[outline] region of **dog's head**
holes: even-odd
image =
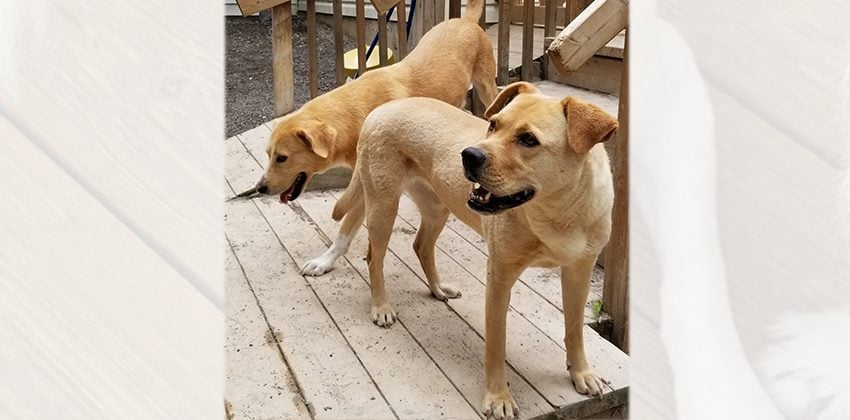
[[[333,128],[318,119],[307,119],[296,113],[282,119],[275,127],[270,137],[266,150],[268,162],[266,171],[256,186],[258,192],[271,195],[280,195],[280,201],[285,203],[298,197],[314,174],[323,172],[331,166],[330,154],[337,134]]]
[[[474,183],[468,204],[471,209],[483,214],[493,214],[522,205],[537,196],[560,191],[576,182],[581,174],[584,160],[593,146],[610,138],[618,126],[616,119],[598,107],[573,97],[557,99],[544,96],[531,83],[519,82],[507,86],[497,97],[484,114],[491,121],[486,138],[477,144],[462,151],[462,159],[466,177]]]

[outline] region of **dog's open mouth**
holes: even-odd
[[[528,189],[506,196],[497,196],[482,186],[478,183],[474,183],[473,188],[471,192],[467,203],[470,208],[481,213],[490,214],[494,214],[512,208],[516,207],[528,201],[535,195],[535,189]]]
[[[290,201],[295,200],[299,196],[303,189],[306,183],[307,179],[307,174],[304,172],[300,172],[291,186],[286,190],[280,194],[280,202],[285,204]]]

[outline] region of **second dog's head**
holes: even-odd
[[[507,86],[498,96],[484,114],[491,121],[486,138],[475,145],[461,151],[465,176],[474,183],[468,204],[475,211],[485,214],[494,214],[524,204],[537,195],[544,195],[560,191],[576,182],[580,176],[584,160],[593,146],[610,138],[618,126],[617,120],[600,108],[573,97],[558,99],[542,95],[536,87],[526,82],[519,82]]]
[[[266,171],[256,186],[258,192],[263,194],[280,195],[280,201],[285,203],[298,197],[314,174],[323,172],[331,166],[332,160],[330,156],[337,134],[336,130],[320,120],[307,117],[297,112],[282,119],[275,127],[270,137],[266,150],[268,162]]]

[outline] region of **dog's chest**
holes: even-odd
[[[540,241],[535,252],[535,259],[532,265],[549,267],[569,265],[587,253],[588,245],[588,237],[582,229],[568,229],[570,230],[560,231],[552,230],[538,233],[538,237]]]

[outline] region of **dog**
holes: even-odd
[[[499,419],[516,417],[518,408],[508,389],[505,370],[506,317],[512,287],[526,266],[561,267],[568,370],[577,392],[601,396],[604,381],[592,372],[585,356],[583,338],[583,313],[595,261],[610,237],[613,185],[608,156],[601,143],[611,138],[618,126],[617,120],[598,107],[571,97],[559,99],[544,96],[531,84],[520,82],[505,87],[485,113],[488,122],[432,99],[413,98],[394,101],[376,108],[364,122],[358,147],[358,161],[352,183],[334,207],[335,219],[364,202],[369,243],[367,256],[372,296],[371,318],[378,326],[389,327],[397,319],[384,288],[383,263],[402,192],[407,191],[420,210],[422,220],[413,245],[433,295],[441,300],[461,295],[452,285],[441,284],[434,260],[435,242],[451,213],[485,237],[489,252],[485,305],[486,333],[484,414]]]
[[[363,74],[360,78],[312,100],[295,112],[280,119],[270,136],[266,150],[268,157],[267,169],[255,187],[260,194],[279,195],[282,203],[296,200],[314,175],[338,166],[354,167],[359,133],[364,119],[375,107],[395,99],[410,97],[430,97],[458,107],[463,106],[470,85],[474,86],[480,100],[485,104],[490,104],[499,92],[495,84],[496,67],[490,40],[478,23],[484,7],[484,0],[470,0],[463,17],[444,21],[428,31],[411,53],[398,63]],[[362,204],[348,213],[332,246],[322,255],[306,263],[302,269],[302,274],[314,276],[324,274],[332,268],[335,260],[346,253],[353,236],[352,232],[364,222]]]

